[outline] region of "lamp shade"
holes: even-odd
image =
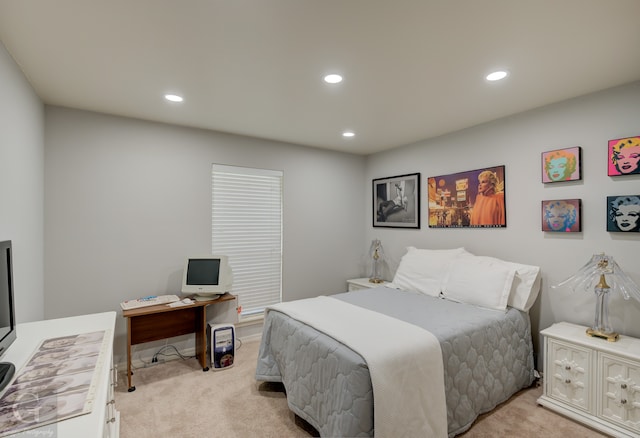
[[[554,289],[568,287],[573,290],[594,291],[596,296],[596,308],[594,324],[586,331],[589,336],[601,337],[611,341],[616,341],[619,335],[613,331],[609,322],[608,309],[608,301],[610,293],[619,290],[625,299],[635,298],[640,301],[640,290],[633,280],[623,271],[611,256],[602,253],[595,255],[573,275],[550,288]]]
[[[604,274],[612,290],[619,290],[622,294],[624,298],[628,300],[632,297],[640,301],[640,289],[635,283],[620,267],[615,261],[613,257],[600,252],[600,254],[594,254],[591,259],[574,274],[566,279],[557,284],[551,286],[552,289],[567,287],[574,291],[581,290],[590,292],[600,280],[600,276]]]

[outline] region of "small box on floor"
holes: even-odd
[[[208,332],[209,342],[208,342],[211,364],[211,368],[215,371],[229,368],[233,366],[235,359],[235,326],[232,324],[210,324]]]

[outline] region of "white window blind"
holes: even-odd
[[[233,292],[238,298],[238,305],[242,307],[241,318],[263,313],[265,306],[281,302],[282,252],[282,212],[283,172],[277,171],[214,164],[212,168],[212,254],[227,255],[233,272]]]

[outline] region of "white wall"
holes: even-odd
[[[587,262],[591,254],[603,251],[614,256],[619,265],[640,284],[640,266],[637,258],[640,234],[610,233],[606,231],[606,196],[640,194],[640,175],[613,178],[607,176],[607,140],[640,134],[640,83],[635,83],[528,112],[438,138],[370,156],[368,160],[365,188],[370,194],[372,179],[401,174],[420,172],[422,179],[421,208],[422,226],[420,230],[406,230],[371,228],[372,200],[368,195],[367,239],[380,238],[388,256],[391,277],[407,245],[425,248],[449,248],[463,246],[474,254],[494,256],[513,261],[542,266],[542,293],[531,312],[534,337],[537,345],[537,332],[557,321],[567,321],[588,325],[593,323],[595,300],[593,295],[550,290],[549,286],[571,275]],[[506,165],[506,189],[507,227],[503,229],[440,229],[428,227],[426,181],[429,177],[488,167]],[[574,146],[582,146],[583,177],[582,181],[548,184],[541,184],[541,152]],[[580,198],[583,203],[583,232],[571,234],[541,232],[541,200]],[[614,328],[624,334],[640,336],[640,303],[616,296],[611,299],[610,317]]]
[[[43,252],[44,140],[44,106],[2,44],[0,45],[0,240],[12,240],[15,305],[16,309],[16,318],[19,323],[43,319],[44,309],[43,270],[44,256]]]
[[[45,218],[45,250],[46,317],[50,318],[119,309],[120,301],[145,295],[175,293],[179,291],[185,256],[211,252],[211,163],[284,170],[284,232],[283,299],[287,301],[346,290],[346,280],[357,275],[365,231],[362,225],[366,201],[361,189],[365,175],[364,157],[206,131],[179,127],[56,107],[46,107]],[[116,335],[116,355],[124,355],[125,323],[120,319]]]

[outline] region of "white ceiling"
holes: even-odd
[[[426,139],[569,98],[640,80],[640,0],[177,0],[0,0],[0,38],[44,103],[363,154],[376,152]],[[505,82],[487,83],[483,77],[498,67],[511,72]],[[326,85],[321,78],[332,71],[345,76],[340,85]],[[179,104],[166,103],[162,97],[167,91],[184,95],[185,101]],[[340,135],[347,128],[357,135],[347,140]]]

